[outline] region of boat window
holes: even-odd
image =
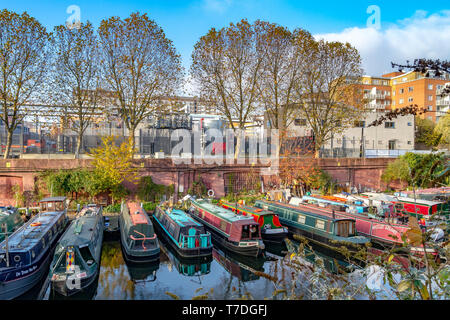
[[[93,264],[95,262],[93,257],[88,246],[84,247],[79,249],[80,254],[82,258],[88,265],[89,266]]]
[[[257,238],[259,238],[259,226],[258,226],[255,225],[250,227],[251,237],[252,239]]]
[[[227,223],[227,222],[222,220],[220,223],[220,226],[221,230],[226,231]]]
[[[44,202],[42,203],[41,204],[41,209],[42,211],[46,211],[47,209],[46,203]]]
[[[316,228],[320,229],[324,229],[325,227],[325,222],[322,220],[318,220],[320,219],[316,220]]]
[[[64,209],[64,203],[62,202],[56,202],[55,205],[55,210],[59,211],[63,211]]]
[[[304,215],[298,215],[298,222],[304,224],[305,224],[306,218]]]
[[[174,224],[171,223],[168,230],[170,234],[173,234],[173,232],[175,228]]]
[[[248,225],[244,225],[242,228],[242,232],[241,239],[248,239],[250,235],[249,228],[249,226]]]

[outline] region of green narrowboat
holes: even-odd
[[[318,244],[332,250],[336,250],[343,246],[354,252],[359,250],[361,246],[369,243],[370,239],[362,236],[358,236],[356,230],[356,223],[355,219],[336,219],[330,216],[320,215],[298,209],[273,202],[257,200],[254,207],[272,211],[278,215],[280,220],[283,225],[287,226],[290,233],[294,235],[299,235],[307,238],[314,243]]]
[[[170,246],[174,248],[179,255],[186,258],[189,257],[195,257],[210,256],[212,253],[212,249],[211,234],[205,230],[205,227],[183,211],[178,209],[167,209],[157,205],[155,212],[152,216],[155,228],[159,233],[160,236],[166,239]]]
[[[91,204],[83,208],[77,215],[61,238],[56,248],[50,268],[50,276],[52,289],[59,294],[65,296],[70,296],[80,292],[88,288],[94,281],[97,277],[99,272],[103,237],[104,223],[101,206]]]
[[[24,222],[17,208],[9,206],[0,206],[0,243],[5,239],[5,230],[9,234],[15,231],[24,224]],[[6,224],[6,230],[3,228]]]
[[[123,203],[119,220],[119,226],[120,230],[122,247],[125,259],[130,262],[139,263],[146,263],[158,260],[160,255],[160,249],[156,233],[155,234],[153,224],[145,211],[137,202],[130,202],[126,203]]]
[[[265,247],[261,237],[260,228],[259,224],[255,222],[253,218],[235,215],[234,213],[219,206],[214,205],[202,199],[195,200],[191,198],[191,206],[188,213],[195,219],[204,225],[211,234],[213,241],[227,249],[243,255],[256,257],[263,253]]]
[[[280,222],[278,216],[274,213],[270,211],[242,204],[235,203],[235,204],[224,201],[220,203],[223,208],[233,211],[235,214],[240,215],[252,217],[260,225],[262,240],[270,242],[283,242],[287,236],[288,232],[287,228],[283,227]]]

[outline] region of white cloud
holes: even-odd
[[[413,17],[402,20],[383,29],[377,30],[373,28],[352,28],[346,29],[339,33],[320,34],[314,35],[318,39],[324,39],[330,41],[334,41],[349,42],[359,50],[363,61],[363,67],[366,74],[373,75],[380,75],[387,72],[396,71],[391,68],[391,62],[404,63],[408,60],[412,61],[417,58],[425,58],[450,60],[450,11],[446,10],[441,12],[429,15],[423,11],[417,11]]]
[[[211,11],[217,13],[224,13],[232,4],[233,0],[203,0],[203,8],[208,11]]]

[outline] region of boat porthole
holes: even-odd
[[[14,261],[16,262],[20,262],[21,259],[20,256],[16,255],[15,257],[14,255]]]

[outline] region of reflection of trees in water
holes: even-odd
[[[104,299],[135,299],[135,283],[130,279],[121,250],[120,243],[116,242],[112,242],[110,243],[104,243],[103,247],[99,281],[99,286],[102,290],[98,292],[97,298]]]

